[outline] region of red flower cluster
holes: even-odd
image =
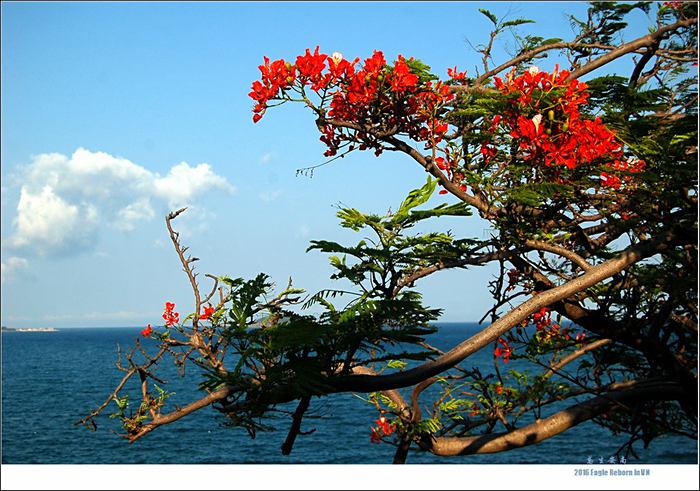
[[[179,322],[179,313],[173,311],[175,304],[170,302],[165,302],[165,310],[162,316],[165,321],[165,325],[169,327],[173,326]]]
[[[670,7],[677,10],[681,8],[683,4],[683,2],[681,1],[666,1],[668,2],[663,2],[663,5],[666,6]]]
[[[448,75],[453,81],[458,82],[465,82],[466,80],[466,71],[459,72],[456,66],[453,68],[448,68],[447,71]]]
[[[145,328],[141,331],[141,335],[145,337],[149,337],[150,336],[152,332],[152,328],[150,324],[148,324],[146,328]]]
[[[429,147],[440,141],[448,129],[448,124],[440,119],[442,106],[455,96],[450,93],[449,86],[441,82],[422,81],[411,67],[413,59],[406,59],[400,55],[393,65],[388,65],[382,51],[376,51],[356,70],[360,58],[348,63],[339,52],[330,56],[320,53],[317,46],[313,54],[307,48],[305,56],[298,56],[294,65],[282,60],[271,62],[265,57],[265,64],[259,66],[262,75],[261,80],[253,82],[249,96],[257,102],[253,109],[255,122],[259,121],[271,100],[291,100],[285,93],[291,88],[300,94],[307,104],[311,105],[306,93],[307,87],[318,95],[324,103],[330,94],[329,108],[317,108],[327,112],[328,117],[348,123],[352,129],[338,127],[334,125],[322,125],[320,138],[328,147],[325,156],[335,156],[342,143],[347,142],[352,150],[356,142],[360,151],[372,147],[378,156],[382,151],[382,145],[374,132],[365,130],[370,128],[379,132],[391,134],[403,133],[418,141],[425,141]],[[450,73],[456,80],[462,80],[465,75],[455,70]]]
[[[515,69],[509,73],[505,82],[498,77],[494,77],[495,86],[506,98],[509,107],[499,119],[493,121],[492,125],[501,124],[518,143],[524,159],[540,161],[546,166],[564,166],[571,169],[601,158],[618,159],[622,157],[622,147],[615,139],[614,133],[608,129],[599,118],[592,120],[581,119],[579,107],[587,101],[588,96],[586,84],[577,80],[567,80],[571,73],[566,70],[559,71],[558,65],[551,74],[532,67],[520,76],[515,77]]]
[[[532,321],[538,331],[542,330],[551,323],[551,309],[546,307],[542,307],[538,312],[534,313],[532,317]]]
[[[383,436],[388,436],[392,434],[396,428],[395,424],[388,421],[385,416],[382,415],[374,422],[378,425],[375,427],[371,427],[370,439],[371,443],[380,443]]]
[[[436,166],[445,172],[449,180],[460,183],[464,178],[464,173],[459,170],[457,159],[453,158],[446,154],[446,158],[441,156],[435,158],[435,162]],[[459,186],[462,191],[466,192],[466,184],[460,184]],[[447,190],[441,189],[438,194],[447,194]],[[444,149],[439,149],[440,151],[444,151]]]
[[[269,57],[264,56],[264,64],[259,66],[262,75],[261,80],[253,82],[252,86],[252,90],[248,95],[257,102],[254,108],[254,122],[259,121],[262,117],[267,106],[268,101],[278,97],[280,90],[285,91],[294,81],[295,71],[290,64],[281,59],[270,63]]]
[[[497,357],[503,356],[503,362],[507,364],[513,351],[512,347],[508,343],[503,337],[499,337],[498,342],[501,346],[497,346],[494,351],[494,358],[499,358]]]
[[[505,83],[500,77],[494,77],[495,87],[505,96],[508,106],[503,115],[496,115],[489,124],[492,132],[500,126],[517,142],[522,158],[543,164],[547,167],[565,167],[570,170],[586,164],[603,163],[617,174],[602,172],[601,185],[617,189],[630,177],[620,178],[617,173],[639,173],[644,167],[644,162],[637,159],[623,160],[623,146],[615,137],[614,132],[607,128],[599,117],[592,120],[581,118],[580,107],[588,100],[587,85],[575,79],[569,81],[570,72],[566,70],[559,71],[558,64],[551,74],[532,67],[516,78],[514,69],[508,74]]]
[[[583,342],[585,336],[585,332],[580,332],[572,339],[572,328],[561,328],[561,326],[551,321],[551,309],[544,307],[532,315],[532,322],[535,326],[537,331],[536,339],[541,342],[554,341],[567,342],[573,339],[578,343]]]
[[[469,415],[473,417],[479,415],[481,411],[481,407],[477,402],[473,402],[471,406],[472,410],[470,411]]]
[[[615,173],[601,172],[601,184],[606,187],[616,190],[630,184],[633,178],[630,174],[642,172],[646,165],[645,161],[631,157],[630,157],[625,160],[616,160],[607,166]]]

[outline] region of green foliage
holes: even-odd
[[[499,23],[497,17],[492,13],[486,9],[480,8],[479,7],[479,12],[486,16],[494,25],[494,26],[498,26]]]
[[[365,401],[395,414],[398,431],[404,437],[459,436],[513,429],[524,415],[540,418],[550,403],[605,392],[611,383],[660,378],[693,388],[697,382],[697,78],[680,59],[697,49],[697,27],[666,36],[651,55],[664,54],[629,74],[608,73],[588,79],[589,100],[581,109],[584,118],[600,117],[624,145],[625,157],[645,160],[644,170],[618,189],[601,186],[601,172],[623,174],[602,159],[572,168],[545,165],[541,155],[524,154],[513,134],[498,129],[493,118],[512,109],[514,96],[498,93],[488,80],[477,90],[465,90],[441,110],[452,128],[439,147],[424,157],[430,165],[438,154],[451,162],[450,174],[476,201],[493,239],[457,236],[450,230],[416,232],[443,217],[471,217],[473,201],[431,203],[439,182],[430,176],[422,186],[409,192],[394,211],[379,215],[344,206],[336,213],[342,227],[363,235],[352,244],[313,239],[307,250],[328,254],[333,279],[344,284],[307,295],[290,284],[279,291],[264,272],[251,279],[219,277],[226,290],[224,306],[213,316],[211,329],[200,332],[202,345],[213,346],[228,357],[225,372],[212,365],[202,350],[187,353],[203,370],[201,390],[212,391],[227,385],[232,391],[220,408],[232,425],[246,428],[252,434],[274,428],[263,421],[281,403],[335,392],[334,382],[361,366],[399,375],[414,361],[422,362],[438,356],[424,344],[442,310],[425,306],[415,283],[432,272],[482,263],[473,259],[488,251],[487,261],[498,261],[499,271],[489,285],[496,305],[488,312],[495,320],[514,308],[520,296],[530,298],[550,288],[573,281],[588,268],[567,256],[531,249],[526,239],[538,239],[576,254],[592,266],[619,255],[630,244],[664,243],[654,256],[547,307],[582,323],[586,342],[518,323],[504,336],[514,349],[508,371],[496,355],[492,374],[458,366],[441,374],[420,397],[433,399],[433,405],[422,405],[423,419],[411,424],[393,400],[381,392],[370,393]],[[658,9],[659,25],[697,14],[697,6],[689,2],[677,9],[647,3],[594,2],[585,20],[570,18],[579,35],[563,50],[575,70],[621,43],[631,12]],[[647,442],[666,432],[696,432],[692,404],[651,400],[629,410],[619,408],[598,423]],[[520,116],[548,115],[541,123],[549,133],[570,123],[552,101],[566,92],[562,89],[532,91],[540,106],[525,109]],[[157,396],[127,416],[128,397],[114,399],[122,423],[129,434],[136,433],[153,407],[160,409],[171,394],[154,384]],[[519,61],[509,65],[519,71],[548,52],[531,52],[563,41],[530,34],[517,36]],[[504,30],[533,22],[527,19],[499,20],[490,10],[478,9],[493,25],[491,42]],[[422,84],[438,79],[424,62],[412,58],[405,61]],[[587,354],[577,350],[601,338],[611,341]],[[572,362],[554,374],[549,370],[576,353]],[[491,159],[481,155],[486,141],[496,149]],[[485,60],[492,56],[490,44],[480,48]]]
[[[573,195],[573,186],[548,182],[542,182],[538,183],[528,183],[510,188],[507,193],[509,198],[518,203],[529,206],[541,206],[555,198],[560,201],[570,199]]]
[[[429,81],[438,80],[438,77],[430,72],[431,67],[427,65],[421,61],[413,58],[410,58],[405,61],[412,73],[418,76],[420,84],[424,84]]]
[[[129,397],[127,394],[124,398],[120,398],[114,395],[113,400],[117,406],[118,410],[117,412],[110,415],[109,418],[120,418],[124,417],[124,413],[129,406],[129,400],[128,402]]]

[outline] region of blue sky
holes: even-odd
[[[405,157],[357,152],[316,171],[313,178],[295,176],[296,169],[322,162],[323,147],[308,109],[290,106],[270,110],[259,124],[252,124],[252,102],[247,96],[263,57],[292,59],[319,44],[323,53],[342,52],[346,58],[365,58],[380,48],[391,61],[399,54],[420,58],[442,77],[455,64],[473,74],[481,59],[470,46],[486,41],[490,23],[477,9],[486,6],[497,15],[535,19],[519,32],[569,39],[571,31],[565,14],[585,15],[585,3],[456,2],[162,3],[2,3],[2,129],[1,180],[2,325],[11,326],[135,326],[159,322],[164,301],[175,301],[182,313],[193,309],[189,285],[166,234],[163,216],[172,208],[186,204],[191,209],[174,223],[197,258],[200,273],[250,277],[264,270],[282,287],[291,275],[295,284],[312,292],[332,286],[327,258],[317,252],[305,252],[310,239],[356,242],[363,236],[339,228],[335,212],[338,203],[379,214],[397,206],[407,192],[425,182],[425,172]],[[427,304],[445,309],[443,321],[479,320],[491,302],[486,285],[494,271],[482,269],[449,272],[426,279],[420,287]],[[456,235],[487,238],[489,225],[477,219],[435,221],[435,229],[451,228]],[[640,14],[635,29],[643,35],[650,21]],[[501,48],[495,51],[495,62],[507,59]],[[551,69],[555,61],[544,60],[539,65]],[[511,35],[505,34],[504,45],[513,46]]]

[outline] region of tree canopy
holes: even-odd
[[[500,19],[486,9],[479,10],[493,26],[490,38],[480,49],[482,69],[472,77],[454,67],[443,81],[422,60],[401,56],[389,63],[380,50],[363,60],[309,49],[294,60],[263,60],[260,79],[252,83],[253,121],[259,125],[272,107],[293,103],[309,107],[330,161],[358,151],[397,152],[424,168],[428,176],[393,211],[381,216],[345,206],[337,214],[341,226],[363,235],[354,245],[314,239],[308,248],[328,254],[338,286],[310,294],[290,283],[280,291],[263,272],[253,279],[207,275],[214,285],[202,294],[194,264],[172,223],[183,210],[172,211],[166,218],[169,235],[194,292],[194,312],[181,320],[173,304],[165,304],[163,328],[146,327],[141,335],[156,341],[159,350],[151,354],[140,341],[125,359],[123,380],[104,402],[80,422],[87,425],[114,402],[128,442],[209,405],[252,434],[269,428],[268,413],[281,404],[298,400],[281,453],[290,453],[312,399],[340,392],[364,393],[379,412],[369,440],[396,445],[394,462],[405,463],[410,449],[446,456],[499,452],[538,443],[589,419],[629,438],[623,453],[669,432],[697,439],[697,3],[592,3],[585,19],[570,18],[577,33],[570,41],[515,34],[518,48],[511,58],[494,65],[492,49],[506,32],[531,21]],[[425,343],[441,314],[439,306],[424,306],[420,292],[421,279],[447,270],[473,268],[496,264],[498,273],[488,285],[494,303],[484,314],[480,331],[444,352]],[[166,356],[201,368],[203,397],[183,407],[166,410],[168,392],[157,383],[156,362]],[[493,233],[488,239],[456,236],[450,231],[419,233],[415,225],[444,216],[488,222]],[[656,17],[648,35],[622,43],[627,17],[638,9]],[[491,346],[494,357],[493,373],[466,368],[465,361],[478,350]],[[132,376],[141,381],[140,403],[132,408],[123,392]],[[630,73],[614,73],[609,65],[619,59],[630,60]],[[566,64],[543,69],[546,58],[557,53]],[[515,370],[511,360],[527,360],[538,371]],[[436,192],[445,196],[441,205],[426,205]]]

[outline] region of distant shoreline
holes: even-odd
[[[26,328],[10,328],[3,326],[1,327],[2,332],[57,332],[58,329],[51,327]]]

